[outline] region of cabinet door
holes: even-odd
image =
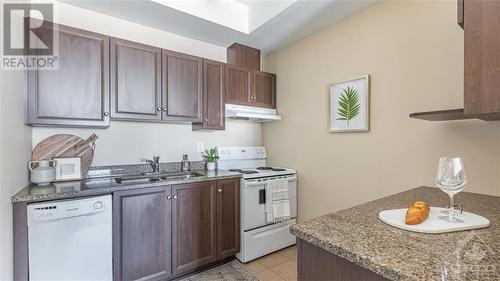
[[[53,125],[79,127],[109,127],[109,37],[99,34],[55,24],[53,25],[58,28],[59,39],[58,70],[30,70],[27,75],[28,87],[28,118],[27,123],[31,125]],[[40,28],[40,36],[53,30]]]
[[[276,75],[259,71],[253,71],[252,79],[253,91],[251,100],[253,105],[254,106],[270,108],[276,108]]]
[[[163,104],[164,102],[163,120],[169,121],[190,122],[202,122],[202,85],[203,81],[202,72],[202,59],[198,57],[163,50],[163,60],[162,64],[163,78]]]
[[[215,191],[216,185],[215,181],[198,183],[175,185],[171,188],[173,197],[172,204],[172,268],[174,277],[178,276],[193,270],[202,265],[215,261],[216,257],[215,240]]]
[[[250,106],[252,105],[250,101],[251,93],[251,70],[250,70],[232,65],[226,65],[226,103],[230,104],[245,105]]]
[[[219,259],[234,255],[240,251],[240,179],[229,179],[225,180],[221,180],[217,182],[217,258]]]
[[[114,280],[152,280],[165,279],[171,275],[171,212],[170,187],[151,188],[116,192],[113,197],[114,227],[113,226],[114,240]]]
[[[120,39],[111,38],[111,117],[115,119],[157,120],[161,120],[161,49],[132,42]]]
[[[471,114],[491,113],[500,112],[500,19],[500,1],[464,1],[464,50],[465,54],[464,65],[464,113]]]
[[[203,122],[193,124],[193,129],[196,130],[202,129],[219,130],[225,130],[225,65],[224,63],[203,59]]]

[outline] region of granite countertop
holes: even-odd
[[[431,206],[446,206],[449,199],[445,193],[436,188],[421,187],[383,198],[334,213],[325,215],[305,222],[296,224],[291,227],[291,233],[297,237],[392,280],[500,280],[500,197],[463,192],[456,195],[455,202],[464,204],[465,211],[476,213],[490,220],[490,227],[482,229],[441,234],[425,234],[406,231],[389,226],[378,219],[378,214],[381,210],[404,208],[414,201],[421,200],[427,201]]]
[[[117,191],[132,189],[154,187],[168,185],[188,183],[230,178],[237,178],[242,177],[240,173],[231,172],[223,170],[210,171],[202,170],[191,170],[204,176],[194,177],[187,179],[163,180],[162,181],[141,183],[125,182],[121,184],[116,183],[113,176],[92,178],[80,181],[55,183],[47,186],[38,186],[34,184],[30,184],[11,197],[11,202],[27,202],[27,203],[70,198],[107,194]]]

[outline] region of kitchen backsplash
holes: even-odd
[[[131,175],[136,174],[147,173],[152,172],[152,167],[148,164],[132,164],[130,165],[120,165],[98,166],[92,166],[88,171],[83,174],[83,178],[87,179],[92,178],[104,177],[126,175]],[[164,163],[160,163],[160,173],[175,173],[181,171],[181,162],[168,162]],[[205,161],[190,161],[190,170],[200,170],[205,169]]]

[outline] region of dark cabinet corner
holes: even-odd
[[[464,29],[464,0],[457,0],[457,22],[459,26],[463,29]]]
[[[478,119],[486,121],[493,121],[500,120],[500,52],[498,46],[500,46],[500,36],[492,36],[492,34],[497,34],[500,29],[500,1],[489,1],[457,0],[457,7],[458,23],[464,30],[464,97],[463,101],[464,107],[459,109],[431,111],[427,112],[419,112],[410,114],[410,118],[415,118],[432,121],[437,121],[471,119]]]

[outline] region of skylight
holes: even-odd
[[[250,33],[274,17],[298,0],[265,1],[235,0],[150,0],[168,7],[212,22],[235,30],[246,34]]]

